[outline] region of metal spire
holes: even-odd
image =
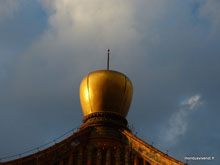
[[[107,55],[107,70],[109,70],[109,59],[110,53],[110,49],[108,49],[107,52],[108,52]]]

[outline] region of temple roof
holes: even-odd
[[[25,164],[29,165],[36,164],[60,164],[64,165],[75,164],[107,164],[111,165],[118,164],[128,164],[126,165],[134,164],[171,165],[184,165],[185,163],[179,161],[162,152],[140,139],[134,135],[127,129],[109,126],[103,126],[91,126],[85,127],[80,128],[77,132],[68,137],[62,141],[46,149],[25,157],[0,164],[2,165],[19,164]]]

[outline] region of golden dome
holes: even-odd
[[[129,109],[132,97],[132,94],[133,90],[131,81],[123,74],[119,72],[110,70],[100,70],[98,71],[92,72],[87,75],[82,81],[80,87],[80,97],[81,105],[83,110],[84,116],[97,112],[108,112],[115,113],[125,118],[127,114]]]

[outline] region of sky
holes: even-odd
[[[127,118],[130,127],[137,136],[164,152],[183,162],[185,157],[211,157],[215,159],[208,161],[189,161],[188,163],[194,165],[220,165],[220,111],[220,78],[219,73],[220,67],[219,63],[220,59],[220,0],[110,0],[106,1],[98,0],[0,0],[0,6],[0,153],[0,158],[21,153],[44,144],[70,130],[81,125],[83,116],[79,98],[79,85],[84,76],[92,71],[105,69],[107,49],[111,49],[110,62],[110,69],[119,71],[127,75],[133,83],[134,90],[132,103]]]

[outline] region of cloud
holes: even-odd
[[[116,1],[116,0],[104,2],[100,0],[90,1],[84,1],[77,0],[73,1],[67,0],[60,1],[60,0],[51,1],[51,0],[42,1],[41,2],[47,11],[54,11],[49,13],[49,22],[50,26],[49,33],[56,36],[57,39],[68,45],[71,43],[73,47],[82,46],[86,47],[89,43],[95,46],[103,47],[103,48],[108,46],[116,48],[118,44],[127,43],[133,39],[136,34],[135,30],[132,26],[134,22],[133,17],[133,10],[131,2],[127,1]]]
[[[187,131],[188,127],[188,123],[189,121],[187,119],[191,114],[197,110],[198,110],[198,107],[204,103],[201,100],[201,96],[199,95],[194,95],[180,103],[180,106],[177,112],[174,112],[171,116],[169,120],[169,124],[167,129],[166,130],[164,139],[165,143],[163,144],[173,145],[177,143],[180,137],[184,135]]]
[[[187,109],[192,111],[196,110],[197,107],[202,104],[201,100],[201,96],[200,95],[197,95],[193,96],[186,100],[181,103],[181,106],[186,108]]]

